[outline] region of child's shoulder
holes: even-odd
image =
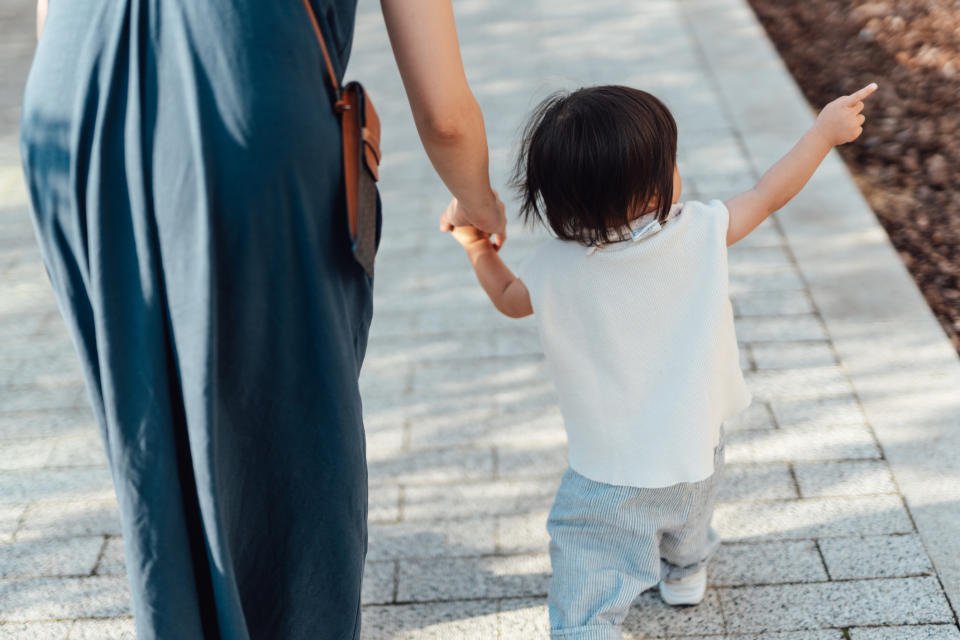
[[[703,221],[702,224],[711,226],[725,233],[729,222],[729,212],[724,202],[719,199],[713,199],[708,201],[693,200],[682,203],[683,211],[689,216]]]
[[[688,213],[693,213],[693,215],[728,215],[726,206],[722,200],[718,199],[712,199],[710,200],[689,200],[681,203],[683,212]]]

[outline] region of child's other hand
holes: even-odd
[[[864,107],[863,100],[876,91],[877,83],[872,83],[852,94],[838,98],[826,105],[820,113],[814,126],[831,146],[835,146],[853,141],[862,134],[862,126],[866,117],[861,113]]]
[[[496,249],[499,248],[491,243],[491,234],[484,232],[477,228],[471,225],[463,225],[461,226],[454,226],[450,231],[452,236],[465,248],[478,243],[484,243],[489,244]]]

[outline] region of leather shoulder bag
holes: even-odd
[[[376,184],[380,159],[380,122],[372,103],[362,85],[356,81],[349,82],[346,86],[340,87],[325,41],[310,0],[303,0],[323,55],[328,77],[333,93],[333,107],[341,122],[343,145],[343,156],[348,224],[353,256],[372,278],[377,244],[377,199]]]

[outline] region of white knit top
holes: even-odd
[[[569,464],[577,473],[604,483],[642,487],[660,487],[705,479],[713,473],[713,456],[721,422],[748,407],[752,398],[740,369],[732,309],[729,298],[726,236],[730,212],[720,200],[708,203],[692,202],[675,205],[662,226],[651,212],[631,222],[629,229],[632,238],[591,250],[575,242],[550,239],[540,246],[518,271],[530,294],[549,371],[557,390],[569,443]]]

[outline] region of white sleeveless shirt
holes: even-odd
[[[708,203],[692,202],[674,205],[662,226],[651,212],[631,222],[627,240],[589,249],[575,242],[549,239],[519,268],[519,276],[529,290],[547,364],[558,393],[569,444],[569,464],[576,472],[599,482],[640,487],[659,487],[705,479],[713,473],[713,459],[721,422],[746,408],[752,399],[740,369],[732,308],[729,298],[726,236],[730,213],[720,200]]]

